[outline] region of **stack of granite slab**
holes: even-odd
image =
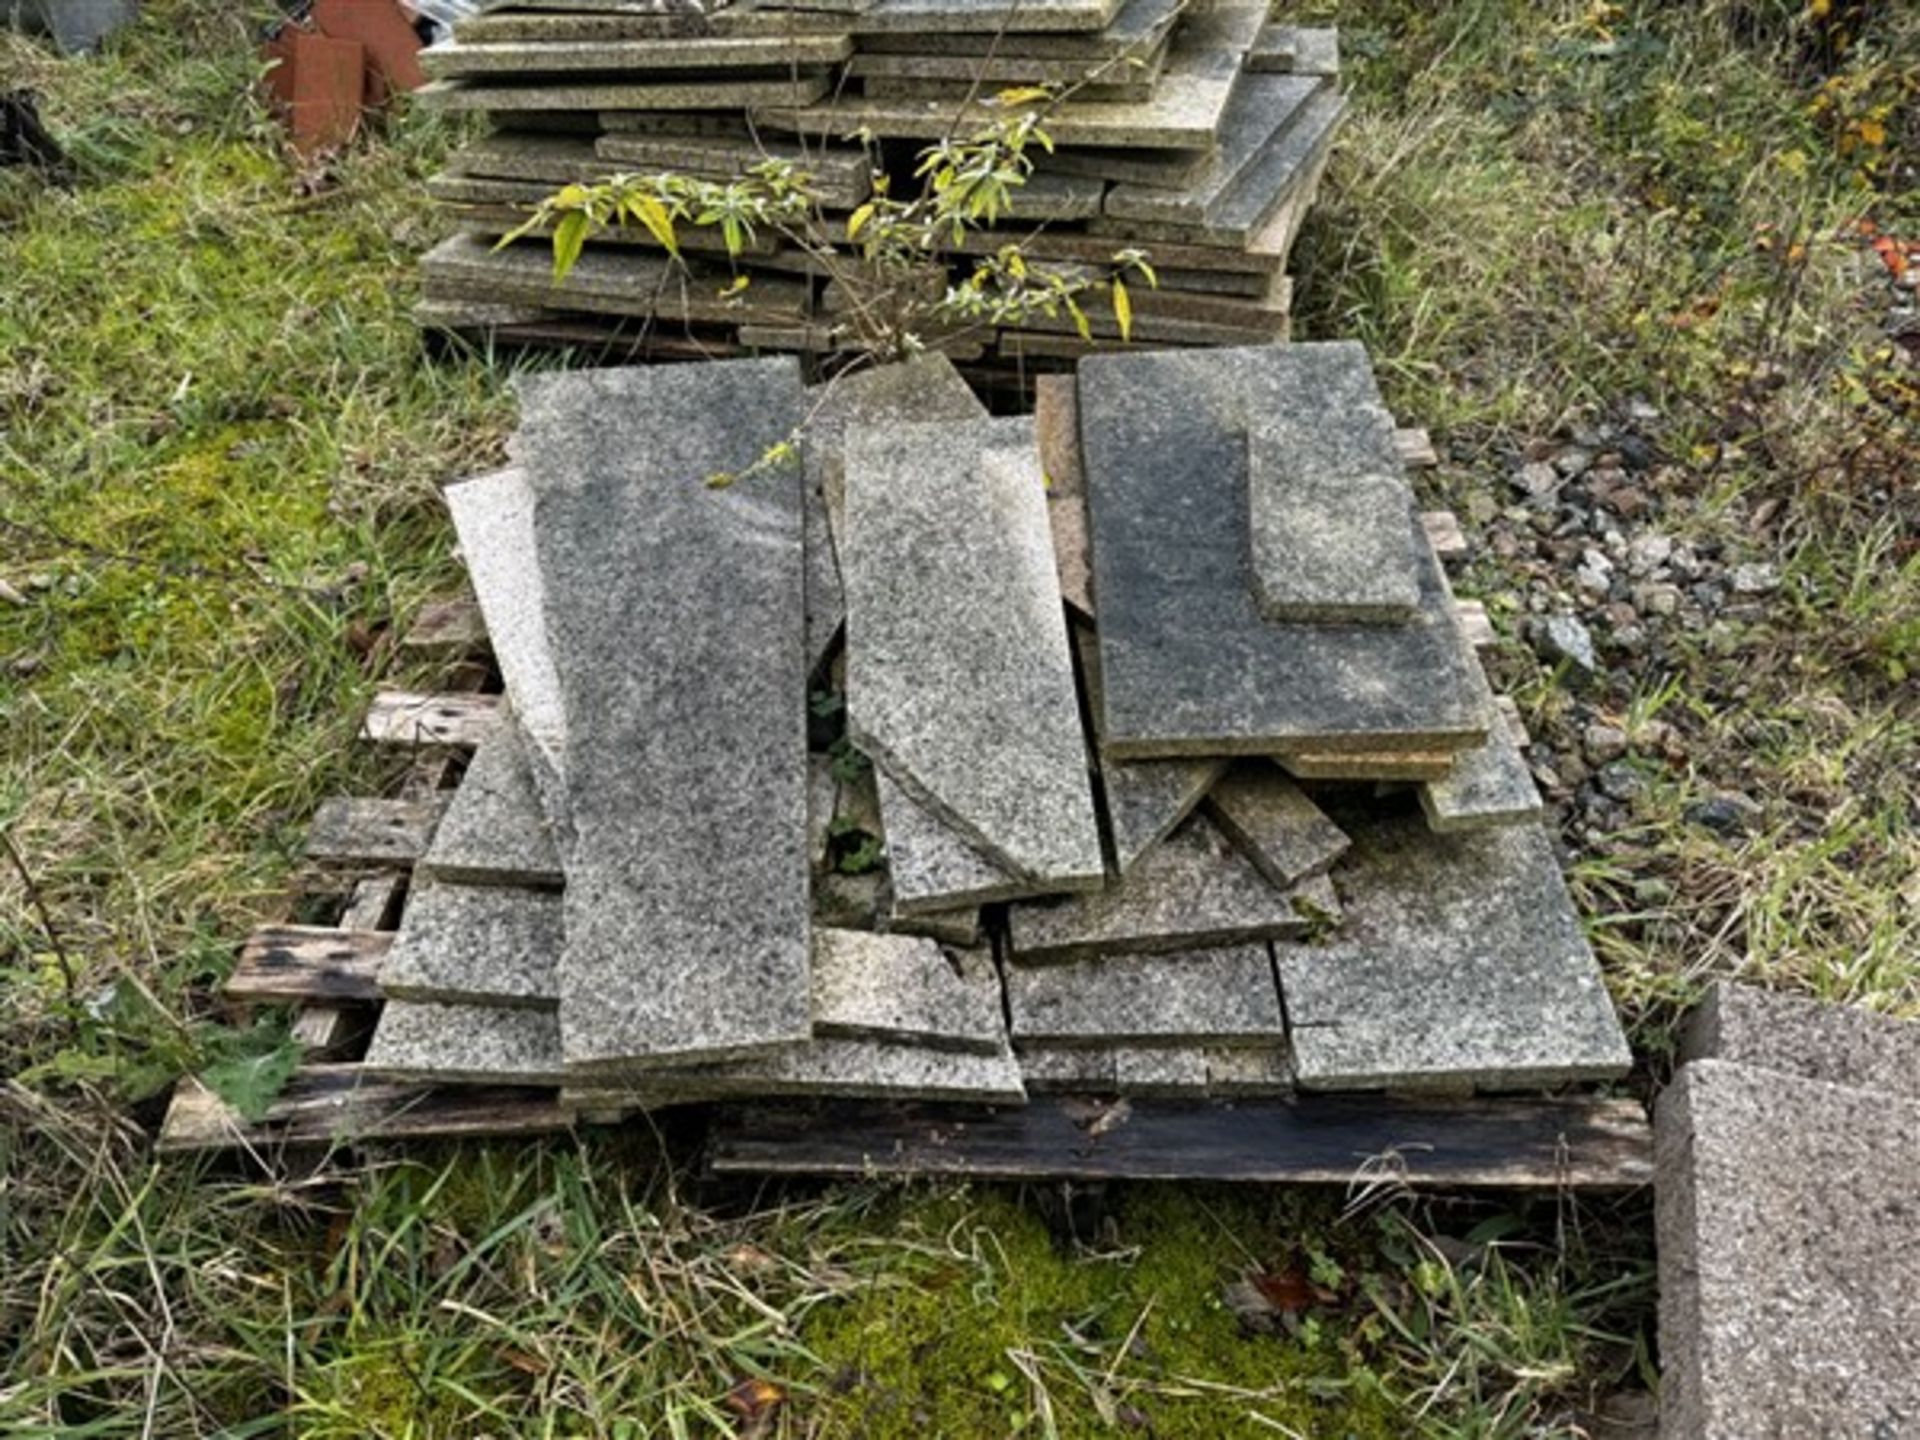
[[[491,131],[455,152],[429,189],[462,223],[461,231],[426,255],[421,320],[431,330],[513,343],[616,345],[651,358],[722,357],[760,351],[836,352],[857,349],[845,276],[858,274],[847,218],[883,184],[895,198],[915,194],[918,154],[949,136],[976,133],[1023,106],[1043,108],[1051,148],[1030,147],[1035,170],[994,224],[957,238],[953,274],[1017,241],[1031,264],[1069,277],[1094,277],[1126,249],[1146,253],[1158,284],[1132,283],[1131,342],[1145,346],[1247,344],[1287,339],[1291,306],[1287,259],[1344,115],[1335,32],[1270,24],[1266,4],[1198,4],[1191,0],[742,0],[702,11],[619,0],[512,0],[458,23],[452,40],[425,52],[426,103],[488,115]],[[639,224],[601,232],[558,286],[541,236],[497,248],[535,203],[569,183],[660,171],[730,181],[770,158],[795,162],[811,175],[821,208],[809,246],[761,225],[731,258],[716,226],[682,226],[683,263],[673,263]],[[975,367],[1048,369],[1120,343],[1119,324],[1105,304],[1087,303],[1088,337],[1068,312],[926,332],[919,340]]]
[[[1048,1088],[1202,1098],[1329,1088],[1515,1089],[1622,1074],[1629,1056],[1513,750],[1417,516],[1363,350],[1337,344],[1101,356],[1045,387],[1034,417],[991,416],[946,356],[847,371],[809,390],[794,357],[553,374],[524,379],[512,469],[451,487],[448,498],[511,711],[479,749],[427,853],[381,981],[389,998],[367,1064],[416,1079],[554,1084],[585,1114],[740,1096],[837,1095],[1010,1103]]]

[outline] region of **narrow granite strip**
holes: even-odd
[[[568,715],[595,717],[567,732],[576,840],[568,859],[564,946],[559,973],[566,1058],[570,1069],[722,1059],[805,1040],[810,1032],[808,818],[800,467],[766,459],[799,428],[805,404],[797,363],[791,358],[523,376],[520,452],[535,492],[540,569],[547,582],[546,620]],[[736,477],[723,489],[707,483],[716,474]]]
[[[1286,1047],[1240,1047],[1213,1047],[1204,1051],[1209,1094],[1223,1098],[1285,1095],[1293,1089],[1293,1075]]]
[[[382,990],[391,1000],[554,1010],[560,1001],[555,967],[563,944],[562,898],[557,894],[492,885],[478,886],[432,883],[417,887],[408,899],[402,922],[378,978]]]
[[[526,753],[527,744],[516,716],[504,715],[479,744],[415,872],[417,877],[477,885],[501,885],[559,889],[564,881],[559,850]]]
[[[851,735],[897,784],[949,822],[995,863],[1028,880],[1066,890],[1097,887],[1103,872],[1068,640],[1031,421],[910,424],[850,433],[846,461],[846,540],[843,569],[848,617],[847,716]]]
[[[822,1038],[792,1049],[747,1060],[668,1071],[636,1072],[629,1077],[610,1076],[575,1093],[606,1103],[635,1102],[648,1106],[688,1095],[697,1098],[827,1097],[1021,1104],[1026,1098],[1017,1061],[1006,1044],[992,1055],[932,1049],[867,1040]]]
[[[1244,761],[1214,787],[1207,800],[1209,816],[1273,885],[1288,887],[1307,877],[1326,873],[1349,847],[1349,839],[1291,779],[1268,762]]]
[[[1056,964],[1126,953],[1175,952],[1218,948],[1256,940],[1305,934],[1317,921],[1340,914],[1339,902],[1326,878],[1317,876],[1292,890],[1276,889],[1200,814],[1148,852],[1125,880],[1103,893],[1012,905],[1008,915],[1012,958],[1020,965]]]
[[[1149,1098],[1189,1099],[1205,1098],[1209,1089],[1209,1070],[1204,1051],[1191,1047],[1124,1047],[1114,1050],[1115,1088],[1120,1094]]]
[[[792,74],[768,70],[764,78],[663,80],[651,83],[591,80],[484,84],[463,80],[434,80],[414,93],[428,107],[451,111],[528,111],[719,110],[759,106],[810,106],[827,94],[831,85],[827,71]]]
[[[1116,955],[1064,965],[1008,968],[1006,983],[1013,1038],[1022,1042],[1120,1044],[1277,1043],[1286,1034],[1270,956],[1265,944],[1164,955]]]
[[[557,1085],[564,1079],[558,1015],[552,1011],[487,1005],[425,1004],[392,999],[383,1006],[362,1067],[371,1074],[450,1083]]]
[[[811,67],[839,63],[852,53],[850,36],[830,34],[753,37],[679,37],[651,39],[444,42],[422,50],[419,60],[427,74],[437,79],[494,78],[521,84],[532,76],[590,72],[602,77],[689,70],[748,71],[761,67],[778,75],[788,65]]]
[[[1621,1076],[1630,1068],[1629,1050],[1544,831],[1533,825],[1444,836],[1432,835],[1417,812],[1381,814],[1379,801],[1328,810],[1354,844],[1339,868],[1346,922],[1318,943],[1281,943],[1275,946],[1300,1085],[1318,1089],[1472,1084],[1488,1091]]]
[[[883,1041],[994,1055],[1005,1043],[999,979],[990,954],[949,954],[930,939],[821,928],[813,936],[814,1027],[816,1036]]]

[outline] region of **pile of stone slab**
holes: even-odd
[[[512,711],[479,749],[432,842],[381,980],[388,998],[367,1064],[412,1078],[557,1084],[586,1112],[738,1096],[835,1095],[1012,1103],[1045,1088],[1203,1097],[1321,1088],[1523,1089],[1624,1073],[1629,1055],[1508,737],[1414,507],[1362,348],[1330,344],[1098,357],[1049,386],[1036,417],[992,417],[945,356],[851,371],[807,389],[796,357],[549,374],[523,379],[512,469],[450,487],[448,499]]]
[[[573,344],[623,341],[664,357],[855,349],[844,321],[857,259],[846,238],[848,217],[884,183],[896,199],[917,193],[916,160],[929,144],[982,131],[1022,107],[1043,109],[1052,150],[1031,147],[1035,171],[997,222],[960,239],[953,272],[1018,241],[1030,264],[1072,277],[1094,273],[1125,249],[1145,251],[1157,272],[1157,288],[1133,279],[1131,339],[1145,345],[1247,344],[1286,338],[1289,324],[1288,255],[1344,114],[1335,32],[1269,24],[1266,5],[1157,0],[746,0],[703,11],[618,0],[512,0],[457,24],[453,40],[425,51],[428,104],[487,114],[492,130],[456,152],[429,188],[464,224],[425,258],[422,321],[431,329],[500,340]],[[673,264],[639,224],[601,233],[559,286],[540,237],[496,248],[534,204],[567,183],[664,172],[731,181],[771,157],[802,165],[820,199],[813,249],[761,228],[732,260],[715,225],[682,227],[686,264]],[[1119,343],[1118,320],[1089,296],[1090,339],[1065,312],[920,336],[967,364],[1058,362]],[[1024,90],[1049,97],[1001,100]]]
[[[1656,1109],[1656,1189],[1659,1254],[1662,1434],[1712,1440],[1813,1436],[1906,1436],[1920,1433],[1920,1060],[1920,1024],[1722,982],[1695,1014],[1681,1052],[1684,1063]]]

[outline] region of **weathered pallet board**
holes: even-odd
[[[362,727],[362,737],[372,743],[407,746],[440,746],[472,750],[497,720],[502,702],[500,695],[426,694],[385,690],[375,696]]]
[[[1593,1099],[1399,1098],[1375,1095],[1300,1095],[1292,1098],[1235,1103],[1163,1101],[1100,1102],[1064,1097],[1037,1097],[1027,1108],[961,1112],[948,1108],[836,1104],[810,1108],[755,1106],[716,1113],[709,1134],[708,1166],[716,1173],[1091,1181],[1120,1179],[1347,1184],[1375,1177],[1412,1184],[1528,1189],[1557,1188],[1632,1189],[1652,1181],[1652,1134],[1643,1107],[1634,1101]]]
[[[280,925],[257,929],[242,945],[237,965],[221,990],[229,1001],[272,1004],[306,1002],[331,1005],[380,1002],[377,974],[394,940],[392,932],[308,926]]]
[[[1407,468],[1436,468],[1440,461],[1429,434],[1424,428],[1402,428],[1395,432],[1395,442],[1401,461]]]

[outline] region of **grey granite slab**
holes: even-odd
[[[556,893],[504,887],[430,883],[417,885],[409,897],[400,927],[378,977],[381,989],[391,1000],[555,1010],[560,1003],[556,967],[563,940],[562,898]]]
[[[1274,886],[1291,886],[1306,877],[1326,873],[1350,846],[1349,838],[1290,777],[1268,762],[1243,761],[1213,787],[1207,801],[1209,817]]]
[[[1309,101],[1323,85],[1319,80],[1289,76],[1249,74],[1242,77],[1224,113],[1208,163],[1188,184],[1177,189],[1133,184],[1116,185],[1105,201],[1105,213],[1121,217],[1201,224],[1210,206],[1218,202],[1233,182],[1302,117]]]
[[[1089,226],[1089,232],[1154,245],[1181,243],[1237,249],[1253,247],[1268,224],[1292,205],[1302,207],[1310,199],[1347,112],[1348,102],[1338,91],[1323,85],[1301,105],[1296,117],[1251,157],[1209,204],[1201,219],[1185,221],[1123,218],[1108,214]],[[1289,230],[1297,230],[1298,218],[1290,218]]]
[[[808,825],[800,469],[791,462],[762,463],[772,448],[789,441],[805,413],[798,363],[782,359],[535,375],[521,378],[520,453],[535,494],[540,568],[548,583],[546,620],[568,715],[596,717],[569,730],[566,768],[574,800],[560,984],[566,1058],[570,1069],[727,1058],[805,1039],[810,1032]],[[715,474],[737,477],[723,489],[708,483]]]
[[[1103,759],[1100,766],[1105,812],[1115,868],[1121,878],[1131,875],[1141,858],[1173,832],[1197,807],[1230,763],[1218,756],[1141,761]],[[1099,718],[1103,711],[1099,649],[1092,630],[1084,625],[1074,627],[1081,677],[1098,738]]]
[[[1123,81],[1149,87],[1157,82],[1166,61],[1167,46],[1164,40],[1150,48],[1130,55],[1055,58],[1027,53],[1024,46],[1003,48],[990,55],[889,53],[862,52],[851,59],[846,72],[852,77],[979,84],[983,94],[990,95],[1000,88],[1025,85],[1076,86],[1087,83],[1106,84]]]
[[[990,953],[949,953],[931,939],[847,930],[816,929],[813,939],[814,1028],[816,1036],[876,1040],[993,1055],[1004,1047],[1005,1035],[998,976]]]
[[[1154,98],[1145,101],[1083,102],[1070,99],[1047,111],[1046,130],[1057,146],[1086,145],[1126,148],[1208,148],[1240,72],[1240,62],[1258,32],[1264,13],[1257,7],[1225,6],[1193,18],[1175,34]],[[873,100],[844,94],[825,104],[771,105],[758,113],[769,126],[820,135],[850,135],[863,129],[890,138],[940,139],[959,127],[986,125],[1023,107],[1004,107],[988,99],[965,105],[949,100]]]
[[[802,1097],[944,1101],[989,1104],[1022,1104],[1026,1097],[1017,1062],[1005,1044],[992,1056],[865,1040],[822,1038],[801,1046],[751,1059],[663,1072],[636,1072],[572,1092],[601,1104],[636,1103],[646,1106],[679,1099]]]
[[[1114,1050],[1109,1047],[1044,1044],[1022,1044],[1018,1050],[1018,1062],[1026,1088],[1033,1093],[1090,1092],[1112,1094],[1115,1090],[1117,1068]]]
[[[601,77],[697,70],[736,72],[763,69],[778,77],[788,65],[807,67],[835,64],[849,57],[852,39],[842,32],[813,35],[649,38],[562,40],[445,41],[422,50],[418,59],[428,75],[437,79],[506,77],[523,85],[532,77],[589,72]]]
[[[987,412],[947,356],[935,353],[904,362],[848,370],[809,390],[809,419],[802,438],[808,557],[808,650],[818,661],[845,618],[845,605],[839,553],[844,544],[846,447],[850,432],[869,428],[882,431],[907,420],[985,419]]]
[[[565,882],[555,831],[540,798],[517,717],[504,716],[481,741],[415,871],[416,877],[473,885],[502,885],[557,889]]]
[[[966,80],[940,80],[879,76],[870,76],[858,83],[865,98],[873,102],[938,100],[950,103],[959,103],[978,100],[999,105],[999,91],[1010,87],[982,86]],[[1084,84],[1073,87],[1069,98],[1074,103],[1145,103],[1153,99],[1156,92],[1154,84],[1124,80],[1111,84]]]
[[[1178,189],[1194,183],[1211,163],[1215,145],[1210,141],[1182,146],[1121,148],[1095,145],[1060,146],[1052,153],[1035,157],[1036,172],[1100,178],[1115,185],[1136,184]]]
[[[1490,708],[1487,739],[1457,755],[1447,776],[1423,782],[1418,791],[1430,827],[1440,833],[1537,822],[1545,810],[1528,766],[1504,716]]]
[[[659,135],[630,132],[614,132],[600,136],[595,145],[601,169],[666,170],[719,180],[732,180],[769,161],[788,162],[810,177],[808,187],[821,204],[851,209],[870,196],[872,185],[872,164],[864,149],[819,146],[803,146],[755,137]]]
[[[1263,943],[1175,954],[1110,956],[1061,965],[1008,967],[1005,980],[1012,1034],[1019,1042],[1153,1044],[1277,1043],[1286,1033],[1271,958]]]
[[[673,110],[708,110],[763,106],[810,106],[829,92],[830,80],[826,72],[790,74],[770,72],[763,78],[731,80],[711,79],[664,80],[650,83],[593,80],[482,84],[461,80],[434,80],[414,93],[429,108],[458,112]]]
[[[849,29],[844,19],[828,14],[814,14],[735,4],[709,14],[686,8],[662,9],[655,0],[645,4],[608,12],[570,11],[497,10],[463,18],[454,23],[454,39],[462,43],[497,43],[513,41],[616,41],[763,37],[771,40],[791,35],[843,34]]]
[[[1008,919],[1012,959],[1021,965],[1057,964],[1126,953],[1173,952],[1215,948],[1263,939],[1306,934],[1318,917],[1338,915],[1339,903],[1325,877],[1316,877],[1291,890],[1276,889],[1200,814],[1143,856],[1125,879],[1103,893],[1010,905]]]
[[[1405,623],[1419,615],[1421,596],[1415,505],[1394,441],[1394,422],[1379,395],[1364,347],[1353,341],[1290,345],[1264,367],[1269,405],[1250,419],[1246,465],[1253,582],[1262,612],[1268,619],[1285,622]]]
[[[988,858],[1024,879],[1065,889],[1096,887],[1103,872],[1065,621],[1053,561],[1044,490],[1030,421],[976,421],[855,430],[848,437],[846,465],[846,543],[841,556],[847,608],[847,716],[850,734],[895,782],[955,827]]]
[[[1338,77],[1340,65],[1337,27],[1306,27],[1273,23],[1264,27],[1247,58],[1247,68],[1254,73],[1285,73],[1305,76]]]
[[[1294,1088],[1288,1049],[1283,1045],[1271,1047],[1236,1046],[1207,1048],[1202,1052],[1206,1063],[1208,1092],[1222,1098],[1286,1095]]]
[[[1249,418],[1274,407],[1273,366],[1286,366],[1289,346],[1091,356],[1080,368],[1080,398],[1104,684],[1103,747],[1108,758],[1463,748],[1485,737],[1487,720],[1479,705],[1477,661],[1451,619],[1451,596],[1423,534],[1416,540],[1421,582],[1421,618],[1406,625],[1282,625],[1262,616],[1250,581],[1245,430]]]
[[[670,261],[662,254],[588,246],[564,280],[554,283],[551,249],[540,242],[524,242],[500,251],[480,237],[456,235],[435,248],[422,259],[422,273],[432,285],[468,287],[472,298],[630,316],[658,315],[662,320],[731,323],[779,323],[804,319],[811,302],[811,287],[803,281],[762,275],[743,291],[733,292],[727,269],[691,261]]]
[[[561,1054],[559,1017],[555,1011],[487,1005],[442,1004],[389,1000],[382,1008],[362,1066],[368,1073],[433,1082],[518,1085],[559,1085],[566,1076]]]
[[[1320,942],[1278,943],[1276,950],[1299,1082],[1304,1088],[1345,1089],[1472,1084],[1490,1091],[1623,1076],[1632,1058],[1544,831],[1534,825],[1436,837],[1416,812],[1382,813],[1328,804],[1329,813],[1354,842],[1338,869],[1345,921]]]
[[[1191,1047],[1158,1047],[1128,1046],[1114,1050],[1115,1088],[1119,1094],[1149,1098],[1189,1099],[1205,1097],[1209,1091],[1209,1068],[1203,1050]]]
[[[470,580],[522,739],[521,753],[555,836],[563,846],[569,823],[565,776],[566,721],[559,678],[544,624],[546,592],[537,557],[533,492],[522,469],[509,468],[447,487],[442,493],[457,533]]]
[[[928,913],[943,913],[962,906],[977,906],[1051,891],[1049,885],[1019,878],[981,853],[965,836],[898,786],[881,767],[875,769],[894,905],[899,915],[908,917]]]
[[[1811,1079],[1920,1100],[1920,1021],[1901,1019],[1846,1004],[1824,1004],[1804,996],[1767,990],[1722,979],[1715,982],[1688,1021],[1681,1047],[1682,1060],[1717,1059]]]
[[[1015,7],[1002,0],[878,0],[860,13],[854,23],[855,34],[894,33],[955,33],[974,32],[1023,34],[1030,33],[1100,31],[1113,21],[1120,8],[1119,0],[1023,0]]]
[[[857,44],[860,53],[895,53],[915,55],[984,55],[1013,49],[1022,55],[1043,59],[1095,62],[1149,52],[1165,39],[1181,16],[1193,7],[1184,0],[1123,0],[1112,19],[1101,29],[1076,32],[1024,32],[1011,45],[995,27],[973,30],[914,30],[869,32],[858,35]]]
[[[901,913],[889,898],[889,908],[884,927],[889,933],[930,938],[948,946],[969,949],[980,946],[985,938],[981,910],[975,906],[909,914]]]
[[[1655,1109],[1655,1182],[1660,1294],[1661,1434],[1698,1440],[1753,1440],[1757,1437],[1907,1436],[1920,1426],[1920,1205],[1915,1202],[1914,1157],[1920,1154],[1920,1102],[1722,1061],[1703,1060],[1684,1066]]]
[[[1137,347],[1155,344],[1192,345],[1258,345],[1279,343],[1290,333],[1290,308],[1248,304],[1229,320],[1195,320],[1154,312],[1135,312],[1127,339],[1123,343],[1119,324],[1103,297],[1084,311],[1094,343],[1115,342],[1116,353],[1126,353],[1127,344]],[[1036,310],[1003,327],[1004,336],[1051,335],[1082,344],[1078,322],[1069,314],[1051,316]]]
[[[589,183],[605,177],[613,168],[598,156],[592,136],[503,131],[476,138],[451,153],[444,163],[444,170],[452,175],[543,183],[555,189],[569,182]]]

